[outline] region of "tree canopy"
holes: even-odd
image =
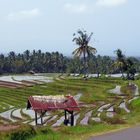
[[[43,52],[40,50],[36,51],[36,50],[31,51],[27,50],[25,52],[21,53],[19,53],[11,52],[5,55],[4,54],[0,54],[0,72],[1,74],[8,73],[26,73],[30,71],[32,71],[42,73],[42,72],[49,73],[83,73],[83,58],[79,59],[74,57],[67,57],[62,54],[58,52],[51,52],[53,53],[47,52]],[[87,71],[90,73],[107,74],[114,73],[118,73],[120,72],[120,68],[113,68],[111,69],[112,66],[115,61],[114,58],[107,56],[102,56],[98,55],[96,56],[94,55],[89,58],[88,59],[88,64]],[[124,70],[126,72],[131,72],[135,69],[136,73],[140,71],[140,61],[137,59],[133,57],[132,57],[127,60],[129,62],[128,64],[130,67]]]

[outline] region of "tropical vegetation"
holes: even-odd
[[[15,74],[26,73],[30,71],[33,71],[37,73],[76,73],[83,74],[85,73],[84,64],[83,65],[84,58],[71,57],[67,57],[62,54],[58,52],[51,52],[53,53],[45,52],[40,51],[42,50],[34,51],[36,50],[31,51],[27,50],[25,52],[21,53],[17,53],[13,52],[13,51],[7,54],[0,54],[0,73],[2,74],[11,73]],[[138,58],[130,57],[125,57],[125,63],[128,62],[125,66],[129,66],[129,68],[124,67],[124,65],[122,69],[122,64],[118,58],[119,57],[115,57],[96,55],[89,55],[91,56],[86,59],[88,59],[87,64],[86,73],[94,73],[103,75],[107,74],[120,73],[120,71],[124,73],[128,73],[129,78],[134,72],[139,72],[140,70],[140,62]],[[113,66],[114,64],[115,62],[115,66]]]
[[[117,49],[115,52],[117,57],[116,58],[116,59],[113,64],[113,67],[117,68],[119,71],[120,69],[120,73],[122,73],[122,78],[125,78],[129,80],[134,80],[135,78],[135,73],[138,71],[136,69],[137,65],[135,64],[139,61],[136,59],[131,57],[127,58],[125,56],[120,49]],[[126,76],[124,76],[124,73],[126,73]]]

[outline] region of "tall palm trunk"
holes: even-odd
[[[122,78],[124,78],[123,66],[122,68],[121,66],[121,70]]]
[[[83,54],[84,64],[84,75],[86,75],[86,54],[84,50]]]

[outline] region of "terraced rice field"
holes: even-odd
[[[73,95],[79,104],[81,108],[80,112],[75,112],[75,120],[74,125],[87,125],[92,122],[102,122],[101,114],[105,111],[108,118],[113,118],[115,114],[114,108],[115,104],[119,108],[123,109],[128,114],[130,110],[126,107],[126,102],[128,99],[130,103],[135,97],[136,99],[135,95],[127,96],[121,96],[122,93],[120,85],[124,85],[123,80],[117,80],[113,78],[109,79],[101,79],[93,78],[86,80],[81,79],[83,78],[64,77],[54,78],[53,82],[46,83],[45,81],[41,83],[38,79],[39,84],[33,84],[31,87],[25,86],[17,88],[0,87],[0,124],[22,123],[31,125],[35,126],[35,115],[33,110],[26,110],[26,103],[29,96],[34,95]],[[64,115],[64,111],[52,111],[46,113],[43,118],[44,126],[49,126],[54,127],[63,125]],[[138,87],[137,86],[135,93],[137,97],[139,94]],[[38,114],[38,122],[42,121],[41,120]],[[118,98],[118,100],[115,99]]]
[[[32,86],[37,84],[41,84],[51,82],[53,81],[53,78],[52,77],[48,77],[41,75],[32,75],[34,76],[30,75],[18,75],[16,76],[1,76],[0,79],[0,87],[12,88],[12,89],[25,87]]]

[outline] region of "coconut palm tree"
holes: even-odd
[[[136,66],[133,58],[129,57],[129,59],[128,57],[126,61],[127,63],[126,71],[127,77],[127,79],[130,80],[134,80],[135,78],[136,70]]]
[[[123,55],[121,50],[120,49],[116,49],[118,50],[115,50],[115,53],[117,57],[114,63],[113,62],[113,66],[120,70],[121,73],[123,78],[124,78],[124,71],[126,66],[125,55]]]
[[[87,31],[78,30],[77,32],[77,36],[76,34],[72,35],[74,36],[73,41],[73,42],[77,43],[75,44],[79,46],[79,47],[75,49],[72,53],[75,57],[79,57],[77,58],[83,57],[84,63],[84,72],[86,75],[86,70],[87,62],[86,58],[89,57],[97,52],[96,48],[91,47],[89,44],[91,38],[93,34],[92,32],[89,36],[86,32]]]

